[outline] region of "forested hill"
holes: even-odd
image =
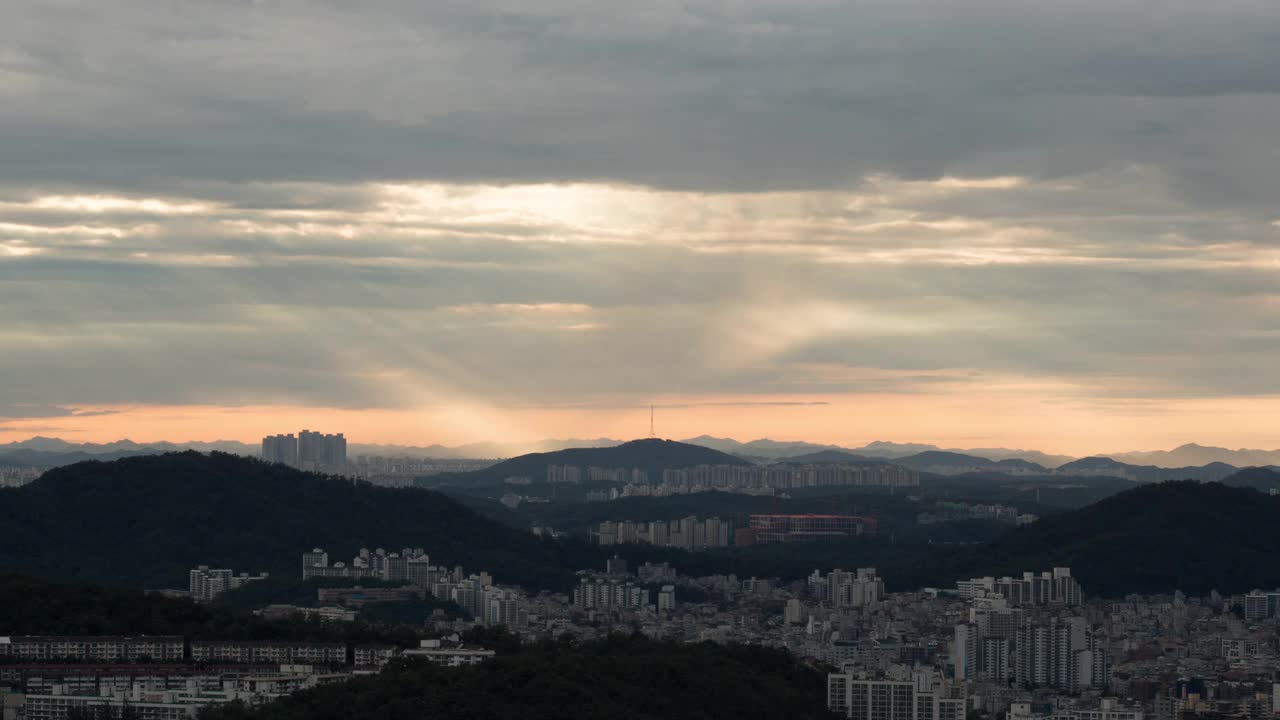
[[[200,720],[417,720],[421,718],[483,720],[571,720],[575,718],[618,718],[628,720],[750,720],[758,718],[828,719],[824,674],[799,664],[787,651],[756,646],[664,643],[638,637],[612,637],[597,642],[544,644],[513,649],[475,667],[445,668],[422,662],[396,663],[377,675],[303,691],[252,709],[234,706],[209,709]]]
[[[198,565],[231,568],[237,572],[266,572],[290,578],[300,575],[300,553],[315,546],[327,549],[333,559],[348,559],[361,547],[384,548],[423,547],[436,563],[461,564],[470,571],[488,570],[501,582],[532,587],[562,587],[572,582],[571,570],[599,564],[598,551],[581,544],[545,540],[484,518],[444,495],[420,489],[390,489],[299,471],[285,466],[222,453],[202,454],[191,451],[102,462],[85,462],[56,469],[23,488],[0,489],[0,567],[44,576],[150,587],[186,587],[188,569]]]
[[[661,480],[662,470],[686,468],[701,465],[750,465],[744,459],[705,447],[662,439],[642,439],[611,447],[575,448],[551,452],[526,454],[477,471],[434,476],[425,479],[426,484],[490,485],[502,483],[505,478],[516,476],[528,477],[536,482],[545,482],[547,466],[556,465],[585,468],[590,467],[640,469],[650,473],[650,480]]]
[[[1189,593],[1205,593],[1213,589],[1231,593],[1280,586],[1280,557],[1274,550],[1280,546],[1280,499],[1246,488],[1228,487],[1218,483],[1179,481],[1142,486],[1113,496],[1079,510],[1046,517],[1032,525],[1023,527],[975,551],[969,565],[985,574],[1039,570],[1065,565],[1071,567],[1089,593],[1116,595],[1135,592],[1161,593],[1180,589]]]
[[[222,604],[198,605],[187,599],[167,598],[155,593],[81,583],[62,583],[10,573],[0,573],[0,636],[21,635],[180,635],[190,639],[341,641],[353,643],[376,642],[413,643],[416,639],[413,633],[402,628],[368,626],[364,622],[328,623],[298,619],[271,621]]]

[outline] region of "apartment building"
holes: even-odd
[[[155,661],[181,661],[184,657],[184,639],[179,636],[14,636],[0,638],[0,658],[7,658],[19,661],[46,661],[79,660],[95,662],[133,662],[143,659]]]
[[[962,697],[956,697],[943,686],[934,686],[928,676],[920,675],[907,679],[894,679],[875,677],[850,671],[851,666],[846,666],[845,672],[828,674],[828,707],[831,711],[855,720],[965,720],[967,701]]]
[[[201,662],[256,663],[289,664],[304,663],[323,665],[345,664],[347,660],[346,644],[339,643],[315,643],[260,641],[191,641],[191,656],[193,661]]]

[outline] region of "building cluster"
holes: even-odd
[[[29,662],[76,660],[99,663],[152,661],[163,662],[183,660],[186,651],[184,638],[180,636],[13,636],[0,638],[0,657],[6,661]]]
[[[546,470],[547,483],[605,482],[623,486],[593,491],[589,497],[593,502],[633,497],[659,497],[715,491],[743,494],[770,495],[794,489],[839,486],[885,487],[892,488],[919,486],[919,473],[906,467],[885,463],[797,465],[700,465],[688,468],[664,470],[660,481],[639,468],[610,468],[549,465]]]
[[[630,582],[601,577],[583,577],[573,592],[573,607],[585,610],[606,609],[610,608],[640,610],[650,606],[650,591],[643,586]]]
[[[292,434],[281,434],[263,437],[261,454],[264,461],[285,464],[305,470],[321,472],[339,473],[347,471],[347,441],[342,433],[332,434],[325,434],[304,429],[296,436]]]
[[[1012,606],[1061,606],[1072,607],[1082,604],[1082,593],[1080,583],[1071,575],[1070,568],[1059,567],[1042,573],[1024,572],[1021,578],[1003,577],[998,579],[991,577],[976,578],[957,582],[957,590],[962,598],[971,599],[998,595]]]
[[[821,603],[827,603],[833,608],[859,608],[881,602],[885,595],[885,585],[883,579],[879,577],[875,568],[860,568],[854,571],[833,570],[825,576],[815,570],[807,580],[809,592],[814,599]]]
[[[647,471],[635,468],[609,468],[590,466],[585,468],[574,466],[548,465],[546,469],[546,479],[548,483],[556,484],[561,483],[578,484],[584,482],[595,482],[628,483],[647,484],[649,480]]]
[[[398,582],[407,583],[413,587],[412,593],[428,593],[435,599],[453,602],[483,625],[518,625],[529,612],[529,605],[524,602],[525,592],[518,587],[498,587],[487,572],[467,575],[461,566],[449,567],[432,565],[429,556],[420,548],[405,548],[400,553],[388,552],[381,548],[371,551],[361,548],[350,565],[339,561],[330,566],[328,553],[319,547],[302,554],[302,579],[327,578],[374,579],[393,583]],[[386,601],[377,597],[374,589],[349,588],[346,593],[338,590],[321,599],[350,598],[357,594],[372,602]],[[405,591],[396,588],[389,588],[395,595]]]
[[[701,465],[690,468],[664,471],[662,481],[664,485],[689,488],[724,489],[759,489],[782,490],[822,487],[849,486],[911,487],[919,485],[919,473],[903,466],[886,463],[853,464],[778,465],[770,466],[746,465]]]
[[[1088,599],[1070,568],[964,580],[953,588],[891,593],[875,568],[819,570],[796,582],[730,575],[683,577],[666,563],[645,562],[634,568],[622,557],[611,557],[603,570],[583,571],[571,593],[533,593],[497,585],[489,575],[433,565],[422,548],[393,552],[360,550],[350,564],[332,564],[323,549],[302,553],[304,577],[376,578],[405,585],[321,588],[316,607],[304,609],[326,620],[348,619],[371,603],[394,602],[426,594],[458,604],[471,618],[431,617],[423,625],[448,634],[481,625],[501,625],[528,641],[558,638],[598,639],[612,633],[637,633],[674,642],[738,642],[777,647],[838,669],[827,677],[827,703],[836,714],[861,720],[963,720],[974,715],[1001,720],[1264,720],[1280,711],[1280,592],[1257,591],[1237,597],[1131,596],[1122,600]],[[153,703],[156,717],[197,705],[240,699],[250,703],[377,668],[399,656],[449,665],[480,663],[492,652],[429,639],[418,647],[317,643],[190,640],[177,637],[15,637],[0,638],[0,683],[26,690],[30,709],[50,719],[88,702]]]
[[[320,547],[302,554],[302,578],[306,580],[315,578],[372,579],[390,582],[405,581],[420,585],[428,584],[449,571],[431,565],[429,557],[422,548],[405,548],[399,552],[387,552],[383,547],[372,551],[362,547],[350,563],[339,561],[330,564],[328,553]]]
[[[442,473],[465,472],[483,469],[495,463],[489,460],[407,457],[400,456],[358,455],[348,458],[345,473],[375,485],[386,487],[406,487],[413,486],[417,478],[428,477]]]
[[[845,717],[857,720],[965,720],[967,713],[967,703],[961,688],[953,686],[938,673],[926,670],[910,670],[900,666],[888,672],[874,673],[857,669],[857,663],[848,663],[839,673],[828,674],[827,699],[829,709]]]
[[[891,488],[919,486],[919,472],[898,465],[871,463],[854,465],[809,465],[797,466],[785,465],[767,466],[745,465],[701,465],[689,468],[665,470],[660,484],[630,483],[612,493],[610,499],[633,497],[659,497],[715,491],[756,495],[772,495],[794,489],[837,486],[874,486]]]
[[[1021,526],[1033,523],[1038,520],[1038,516],[1028,513],[1020,513],[1016,507],[997,504],[972,504],[957,502],[938,501],[930,512],[917,514],[917,523],[926,525],[971,520],[992,521]]]
[[[667,521],[602,521],[593,535],[598,545],[643,544],[695,550],[761,543],[786,542],[827,539],[877,533],[877,521],[874,517],[824,514],[756,514],[748,516],[748,527],[736,528],[733,519],[713,517],[703,519],[693,516]]]
[[[876,533],[878,525],[874,517],[830,514],[752,514],[750,518],[749,534],[745,534],[741,544],[787,542],[827,539]]]
[[[1245,619],[1250,621],[1263,620],[1280,616],[1280,590],[1268,591],[1254,590],[1243,598],[1243,614]]]
[[[186,641],[181,637],[0,637],[0,687],[0,704],[5,720],[64,720],[74,713],[162,720],[192,720],[201,709],[236,701],[253,707],[296,692],[374,672],[398,656],[453,667],[477,664],[495,656],[494,650],[464,645],[456,634],[447,638],[421,640],[417,647],[320,643],[247,641]]]
[[[1067,567],[1044,573],[1026,573],[1021,579],[985,578],[961,582],[957,591],[935,590],[891,595],[856,608],[837,608],[817,573],[810,581],[808,594],[786,600],[782,627],[794,628],[786,646],[842,668],[828,677],[828,706],[843,716],[865,720],[926,719],[972,717],[974,713],[1004,720],[1260,720],[1280,715],[1280,626],[1270,594],[1258,591],[1237,597],[1131,596],[1122,600],[1085,599]]]
[[[40,468],[30,467],[20,467],[0,466],[0,488],[9,487],[20,487],[35,481],[43,474],[44,470]]]
[[[601,522],[595,535],[599,545],[604,546],[619,544],[636,543],[695,550],[730,546],[734,541],[734,529],[732,520],[711,517],[702,519],[692,515],[681,519],[666,521],[639,522],[633,521],[609,521]]]
[[[208,566],[201,565],[189,571],[189,594],[192,600],[198,603],[208,603],[227,591],[241,587],[251,582],[265,580],[270,576],[266,572],[258,575],[251,575],[244,573],[236,574],[232,569],[213,569]]]
[[[977,603],[970,621],[956,625],[951,651],[955,677],[961,680],[980,677],[999,683],[1011,683],[1023,687],[1049,688],[1073,692],[1089,688],[1105,689],[1109,681],[1108,655],[1102,640],[1083,616],[1025,615],[1021,609],[1009,607],[996,597],[998,608]]]

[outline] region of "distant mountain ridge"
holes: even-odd
[[[728,453],[774,460],[790,459],[798,456],[827,451],[840,452],[858,456],[887,460],[894,460],[928,452],[949,452],[998,461],[1008,459],[1019,459],[1050,468],[1074,460],[1071,456],[1049,454],[1032,450],[1014,450],[1003,448],[946,449],[930,444],[875,441],[860,447],[851,447],[817,444],[798,441],[780,441],[761,439],[743,442],[728,438],[720,438],[704,435],[682,441],[687,443],[702,445]]]
[[[1214,463],[1223,463],[1238,467],[1280,465],[1280,450],[1240,449],[1232,449],[1188,443],[1168,451],[1132,452],[1113,454],[1109,457],[1123,462],[1141,465],[1152,465],[1160,467],[1177,467],[1202,466]]]
[[[1223,484],[1235,487],[1247,487],[1262,491],[1280,491],[1280,468],[1272,467],[1253,467],[1244,469],[1222,480]]]
[[[1057,468],[1055,473],[1065,475],[1104,475],[1124,478],[1144,483],[1161,482],[1175,480],[1194,480],[1202,482],[1220,481],[1236,472],[1238,468],[1222,463],[1212,463],[1197,467],[1166,468],[1149,465],[1135,465],[1121,462],[1109,457],[1089,457],[1068,463]]]
[[[955,453],[997,462],[1004,460],[1022,460],[1051,470],[1082,458],[1033,450],[998,448],[944,448],[933,444],[874,441],[859,447],[765,439],[743,442],[733,439],[702,435],[680,441],[743,457],[776,460],[827,451],[892,460],[933,452]],[[37,436],[21,441],[0,444],[0,465],[18,451],[33,451],[48,454],[35,457],[51,466],[78,461],[88,456],[126,457],[131,455],[192,450],[203,452],[217,451],[255,457],[260,453],[260,445],[230,440],[138,443],[127,439],[108,443],[75,443],[56,438]],[[580,448],[616,447],[627,441],[604,437],[585,439],[552,439],[530,442],[480,442],[454,446],[435,444],[420,446],[385,444],[349,443],[349,456],[374,455],[448,459],[495,459],[516,457],[525,454]],[[1238,468],[1280,465],[1280,450],[1232,449],[1188,443],[1171,450],[1112,453],[1106,456],[1125,465],[1177,468],[1200,467],[1220,463]]]

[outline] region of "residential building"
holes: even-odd
[[[269,579],[267,572],[252,576],[247,573],[236,574],[230,569],[212,569],[208,566],[203,565],[189,571],[189,590],[190,596],[196,603],[209,603],[226,591],[235,589],[251,582]]]

